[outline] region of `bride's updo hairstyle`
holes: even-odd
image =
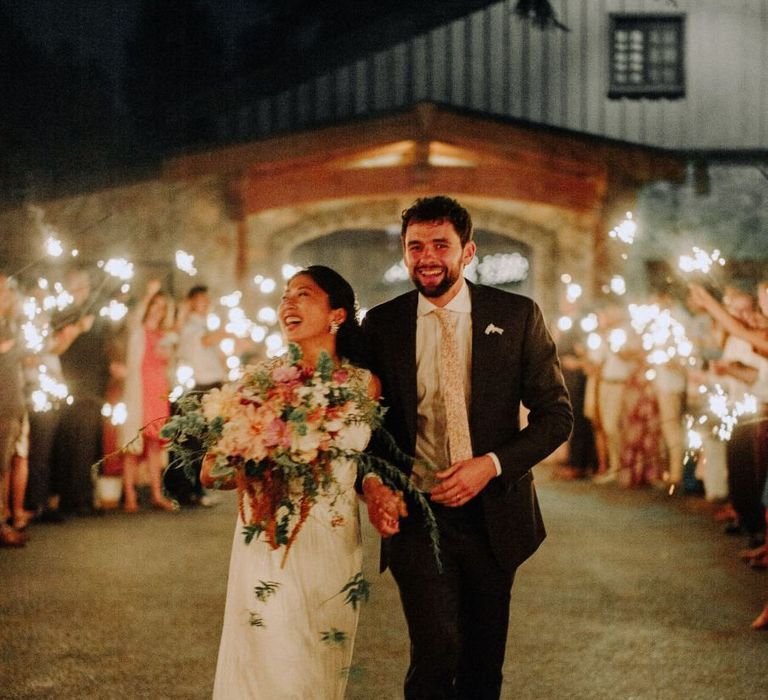
[[[359,308],[353,288],[344,277],[331,268],[321,265],[312,265],[293,274],[291,280],[302,275],[308,275],[328,296],[331,309],[344,309],[346,313],[346,319],[340,326],[336,335],[336,348],[338,356],[345,358],[352,364],[363,367],[367,366],[364,339],[357,315]]]

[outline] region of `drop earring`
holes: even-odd
[[[335,319],[331,321],[329,329],[331,334],[335,336],[338,331],[340,326],[338,322]]]

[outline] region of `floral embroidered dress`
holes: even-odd
[[[247,544],[243,535],[245,523],[239,513],[233,540],[222,635],[215,678],[213,697],[219,700],[261,699],[268,700],[316,698],[320,700],[344,698],[360,608],[349,603],[344,589],[361,571],[362,552],[357,496],[354,485],[358,469],[351,459],[337,458],[332,465],[334,480],[333,493],[322,495],[310,510],[308,517],[286,556],[284,545],[274,550],[261,534]],[[344,426],[340,436],[341,446],[347,449],[363,450],[370,439],[370,428],[365,422]],[[353,380],[366,388],[371,376],[366,370],[355,370]]]

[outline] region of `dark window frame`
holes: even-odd
[[[632,99],[652,98],[680,99],[685,97],[685,14],[656,14],[612,13],[609,17],[609,65],[608,69],[609,83],[608,98],[613,99],[627,98]],[[641,83],[622,82],[617,79],[617,65],[616,33],[621,30],[643,32],[642,55],[642,79]],[[673,63],[662,62],[658,64],[651,63],[649,55],[649,32],[660,28],[674,30],[677,35],[675,59]],[[670,67],[675,68],[675,80],[667,82],[655,82],[650,74],[651,69],[661,69]]]

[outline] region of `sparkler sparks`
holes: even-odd
[[[638,305],[632,304],[628,307],[633,329],[641,335],[643,349],[648,352],[646,359],[650,365],[663,365],[676,358],[682,363],[686,362],[693,352],[693,344],[686,336],[686,331],[684,326],[674,318],[668,309],[661,309],[657,304],[647,305]]]
[[[98,266],[103,268],[106,273],[118,279],[125,281],[131,279],[134,275],[134,268],[133,264],[124,258],[110,258],[105,262],[99,261]]]
[[[724,266],[726,262],[719,250],[715,249],[712,253],[708,253],[704,250],[693,246],[691,255],[681,255],[678,262],[678,266],[680,270],[687,273],[697,271],[705,274],[709,273],[710,269],[716,265]]]
[[[128,314],[128,307],[124,304],[113,299],[109,301],[108,305],[100,309],[99,314],[102,317],[106,317],[115,322],[122,320]]]
[[[58,257],[62,255],[64,251],[61,241],[56,238],[52,236],[49,236],[45,243],[44,247],[47,255],[54,257]]]
[[[609,232],[609,238],[616,239],[628,245],[633,245],[635,235],[637,230],[637,224],[633,217],[632,212],[626,212],[625,218],[615,227]]]
[[[195,276],[197,273],[197,269],[194,265],[194,256],[182,250],[177,250],[175,254],[176,267],[190,276]]]
[[[707,394],[707,413],[698,420],[701,425],[706,425],[712,419],[711,433],[720,441],[727,442],[731,437],[734,429],[743,416],[757,414],[758,405],[756,396],[746,392],[740,400],[732,400],[726,393],[720,384],[716,384],[710,389],[701,386],[699,391]]]

